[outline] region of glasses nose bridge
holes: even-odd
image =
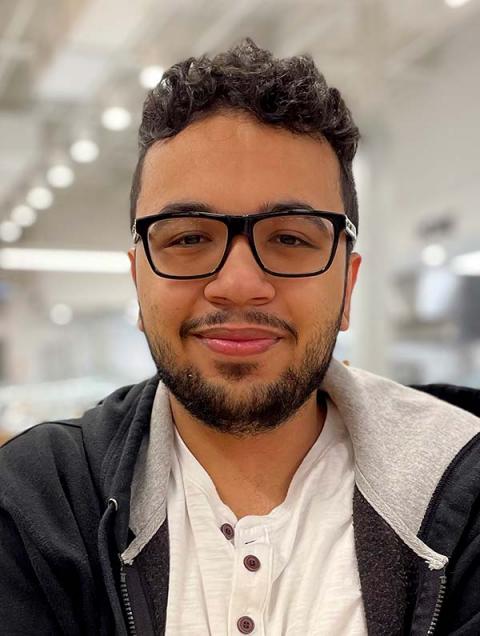
[[[243,215],[239,216],[229,216],[227,221],[228,237],[226,249],[228,253],[230,250],[231,244],[234,238],[239,235],[243,235],[247,237],[250,247],[252,247],[253,236],[252,235],[252,219],[247,215]]]
[[[230,254],[233,240],[236,236],[243,235],[247,237],[248,245],[252,253],[252,255],[263,270],[263,267],[259,261],[256,252],[256,248],[254,244],[253,231],[254,220],[251,217],[251,215],[243,215],[237,216],[230,215],[224,220],[227,227],[227,240],[222,261],[224,265]]]
[[[250,232],[251,221],[248,215],[240,215],[238,216],[229,216],[227,224],[230,234],[232,238],[240,234],[244,234],[248,236]]]

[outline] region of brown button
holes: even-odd
[[[224,536],[229,540],[231,540],[234,536],[234,531],[233,527],[229,524],[225,523],[220,528]]]
[[[255,624],[253,620],[248,616],[243,616],[238,619],[237,623],[237,627],[241,634],[249,634],[255,629]]]
[[[256,556],[252,555],[247,555],[244,559],[243,561],[244,565],[248,570],[253,572],[258,570],[259,569],[261,564],[259,560]]]

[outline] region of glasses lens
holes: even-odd
[[[275,273],[294,274],[305,274],[320,271],[328,265],[333,248],[335,236],[335,229],[333,223],[327,219],[310,215],[291,215],[266,218],[256,223],[254,227],[254,239],[258,255],[264,266]]]
[[[191,276],[207,274],[215,269],[221,260],[226,247],[227,237],[227,228],[224,223],[212,219],[189,217],[176,217],[155,222],[149,227],[148,238],[149,248],[152,260],[157,270],[162,273],[174,276]]]

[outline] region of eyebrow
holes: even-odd
[[[199,212],[223,214],[226,213],[213,206],[197,201],[187,201],[185,202],[170,202],[153,214],[160,214],[168,212]],[[274,203],[269,201],[265,202],[254,212],[246,211],[247,214],[256,213],[271,213],[280,212],[294,208],[299,208],[303,210],[312,211],[316,209],[304,201],[296,200],[287,200]]]

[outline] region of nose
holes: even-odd
[[[206,299],[213,304],[224,306],[237,306],[260,305],[271,302],[275,295],[275,289],[271,281],[272,277],[264,272],[256,261],[249,245],[247,237],[243,236],[237,236],[233,240],[226,260],[222,268],[206,286],[204,292]]]

